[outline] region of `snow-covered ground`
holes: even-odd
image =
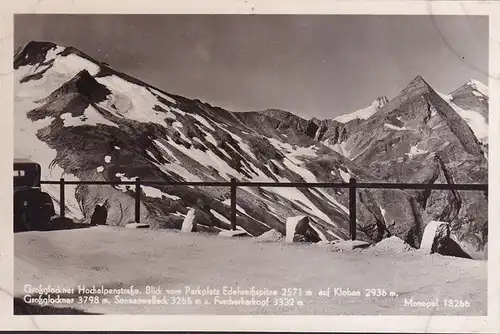
[[[58,231],[16,233],[15,238],[15,296],[24,297],[24,284],[76,288],[80,285],[127,289],[132,285],[144,293],[147,286],[161,287],[163,292],[181,290],[182,295],[168,295],[167,299],[177,301],[176,305],[156,305],[94,304],[90,302],[73,306],[87,311],[102,313],[168,314],[273,314],[378,315],[485,315],[487,308],[487,262],[432,255],[424,255],[416,251],[394,254],[376,253],[368,251],[332,252],[318,245],[271,243],[257,243],[251,238],[226,238],[195,233],[183,233],[165,230],[131,229],[100,226],[88,228]],[[229,295],[223,295],[223,287],[236,289],[277,290],[279,295],[270,297],[270,306],[231,306],[217,303],[215,297],[191,295],[192,299],[209,300],[211,305],[183,305],[181,300],[172,297],[186,297],[186,288],[220,290],[220,300],[229,300]],[[431,302],[439,299],[439,307],[420,307],[408,305],[409,300]],[[468,307],[445,307],[443,302],[448,299],[467,301]],[[361,296],[335,296],[335,288],[361,292]],[[320,296],[320,291],[327,291],[330,287],[330,296]],[[134,298],[150,298],[143,293]],[[367,290],[374,295],[366,297]],[[310,290],[313,296],[305,296]],[[113,295],[107,299],[114,301]],[[244,300],[252,299],[245,295]]]

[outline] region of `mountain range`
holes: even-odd
[[[351,176],[362,182],[447,183],[488,183],[488,88],[478,80],[470,80],[447,95],[439,92],[418,75],[393,98],[379,97],[364,109],[330,119],[305,119],[286,111],[274,109],[244,112],[232,112],[201,101],[169,93],[122,72],[72,47],[33,41],[18,50],[14,56],[15,96],[14,112],[15,156],[34,160],[42,165],[42,180],[57,180],[63,176],[67,180],[132,180],[139,176],[142,180],[209,181],[227,181],[233,178],[249,181],[290,182],[347,182]],[[375,242],[395,234],[414,247],[419,247],[425,225],[432,220],[449,221],[454,234],[466,249],[486,257],[488,216],[487,193],[478,191],[390,190],[367,189],[357,191],[358,239]],[[273,228],[284,233],[287,217],[306,215],[310,218],[312,231],[320,240],[341,240],[349,238],[348,189],[240,187],[237,194],[237,227],[255,237]],[[195,207],[198,228],[203,231],[216,233],[230,228],[230,189],[210,187],[144,186],[141,201],[141,220],[156,228],[180,228],[188,211]],[[124,225],[134,220],[134,187],[105,185],[79,185],[66,187],[66,214],[76,220],[89,220],[97,204],[106,205],[109,225]],[[58,204],[59,187],[48,185],[44,188]]]

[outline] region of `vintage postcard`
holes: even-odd
[[[5,329],[65,329],[262,330],[457,331],[498,332],[499,301],[497,195],[491,184],[498,184],[498,151],[496,138],[498,95],[499,6],[493,3],[376,1],[356,2],[275,3],[235,1],[217,3],[137,2],[118,5],[110,1],[30,3],[26,0],[2,15],[2,90],[4,149],[3,229],[1,251],[1,326]]]

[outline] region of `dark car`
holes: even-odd
[[[29,160],[21,159],[14,159],[13,171],[14,181],[14,231],[25,231],[35,229],[42,229],[48,226],[50,220],[55,214],[54,205],[52,199],[48,193],[42,192],[41,187],[41,168],[40,164]]]

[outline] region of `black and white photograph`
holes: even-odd
[[[488,316],[488,255],[489,69],[490,17],[482,15],[391,15],[295,14],[244,15],[236,14],[14,14],[13,101],[13,294],[13,315],[246,315],[383,316]]]

